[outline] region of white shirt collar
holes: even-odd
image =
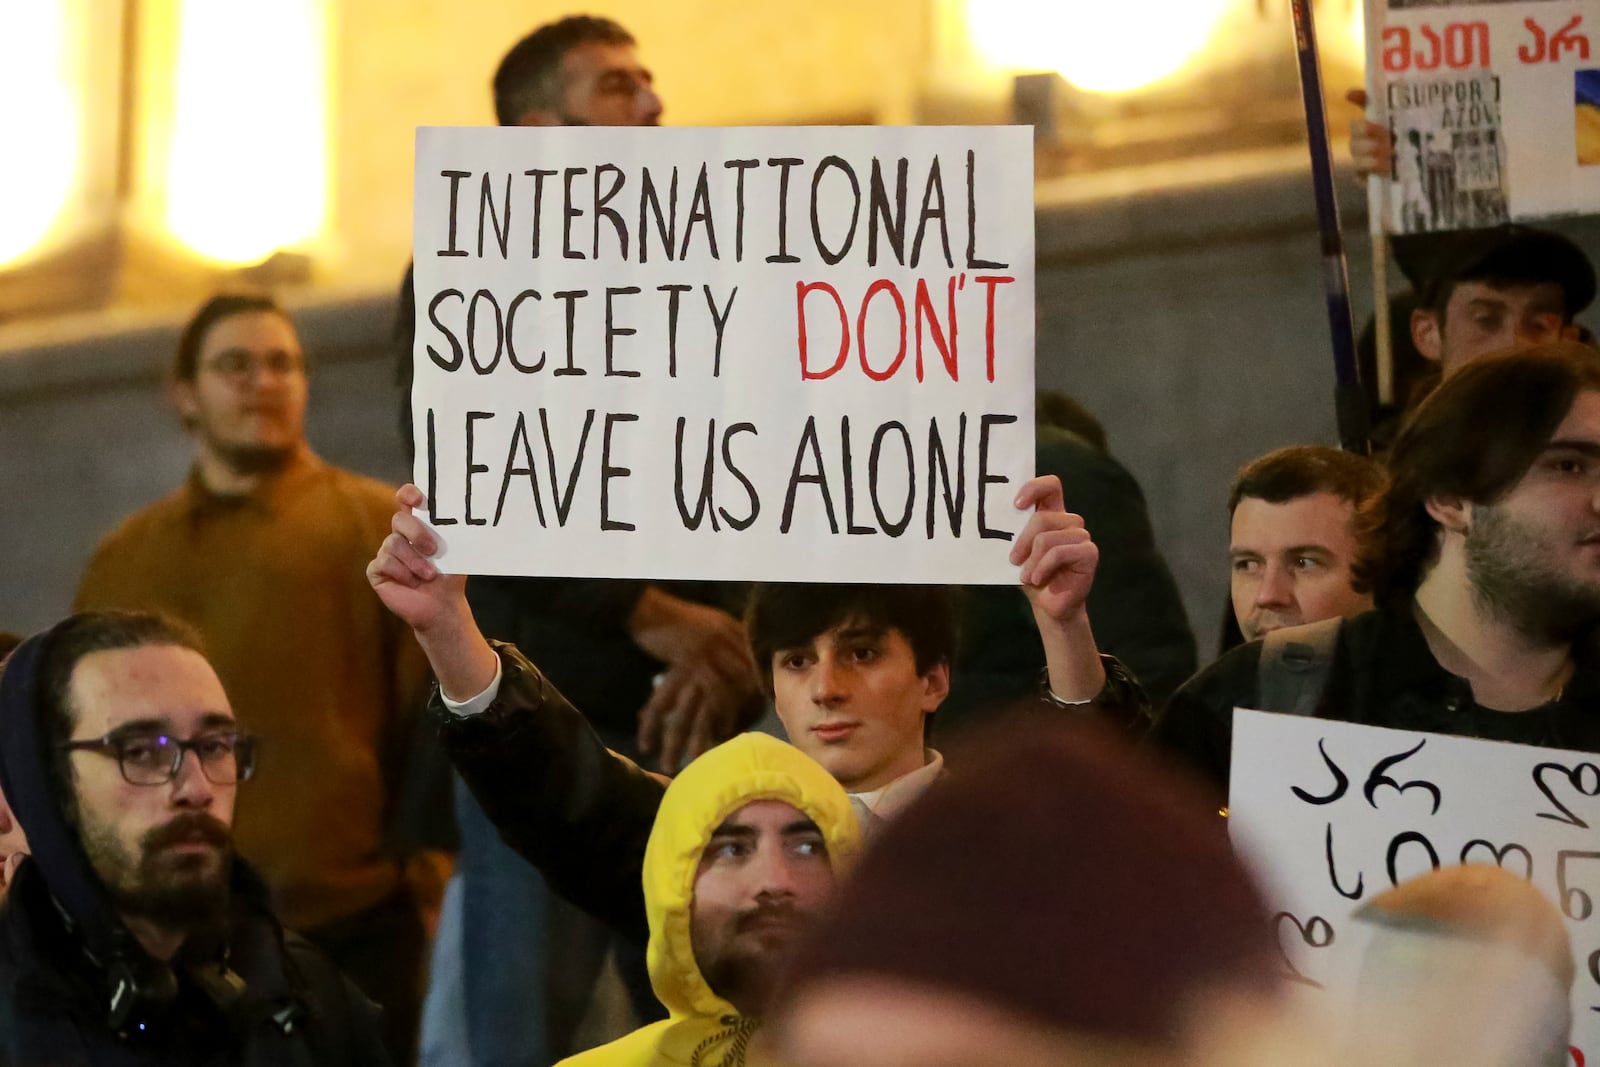
[[[942,773],[943,765],[942,756],[934,749],[925,749],[925,762],[923,766],[902,776],[875,790],[849,795],[853,806],[861,813],[865,813],[879,820],[892,818],[918,798]],[[872,821],[864,818],[863,823]]]

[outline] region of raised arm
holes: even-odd
[[[414,485],[399,489],[392,528],[367,570],[370,583],[388,608],[412,627],[439,681],[440,695],[434,702],[445,750],[505,842],[537,867],[554,890],[642,945],[647,936],[642,889],[643,854],[665,783],[606,749],[580,713],[511,645],[492,646],[479,631],[465,599],[465,578],[443,574],[429,558],[439,550],[438,538],[412,512],[426,500]]]
[[[1019,579],[1031,605],[1045,651],[1050,690],[1059,699],[1070,702],[1091,700],[1103,687],[1107,678],[1085,607],[1100,554],[1080,516],[1066,511],[1059,478],[1047,474],[1026,482],[1014,502],[1019,509],[1033,508],[1032,516],[1014,542],[1009,559],[1020,567]]]
[[[1083,704],[1086,709],[1116,720],[1128,732],[1141,735],[1148,727],[1152,711],[1136,680],[1113,657],[1101,655],[1094,637],[1086,605],[1098,562],[1098,551],[1081,517],[1066,511],[1059,478],[1046,474],[1026,482],[1014,502],[1019,509],[1033,508],[1033,513],[1013,544],[1009,559],[1020,568],[1019,579],[1031,606],[1045,652],[1049,695],[1056,704]]]
[[[430,558],[440,550],[438,538],[413,512],[426,504],[426,498],[416,486],[407,484],[396,492],[397,509],[392,521],[392,529],[366,570],[369,581],[387,608],[412,628],[446,697],[462,703],[490,688],[499,670],[495,653],[476,625],[465,597],[466,576],[443,574]]]

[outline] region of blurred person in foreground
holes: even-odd
[[[778,1050],[793,1067],[934,1067],[1188,1064],[1204,1062],[1214,1046],[1232,1046],[1280,1010],[1279,973],[1261,901],[1218,826],[1200,814],[1170,773],[1080,724],[1044,723],[1034,718],[990,732],[940,784],[878,837],[841,890],[828,917],[802,947],[773,1016]]]
[[[1524,878],[1495,866],[1470,865],[1440,869],[1383,892],[1356,912],[1356,920],[1371,929],[1340,1041],[1346,1062],[1411,1067],[1448,1063],[1460,1067],[1566,1067],[1573,1019],[1570,998],[1576,970],[1566,924],[1558,908]]]
[[[672,1065],[735,1067],[772,1061],[761,1052],[759,1029],[770,1008],[781,967],[832,896],[836,880],[859,846],[859,830],[847,796],[830,774],[796,748],[764,734],[751,733],[724,743],[692,762],[665,791],[646,850],[643,880],[650,930],[648,957],[653,988],[671,1016],[618,1040],[564,1061],[564,1067],[666,1067]]]

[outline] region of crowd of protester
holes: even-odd
[[[1218,817],[1230,776],[1235,707],[1600,753],[1600,679],[1590,645],[1600,622],[1600,358],[1573,321],[1596,295],[1594,268],[1559,234],[1511,226],[1411,243],[1404,406],[1376,459],[1302,442],[1254,459],[1216,503],[1230,530],[1230,592],[1218,657],[1203,666],[1136,485],[1091,414],[1061,394],[1040,395],[1036,475],[1012,501],[1029,518],[1010,548],[1018,584],[1008,588],[471,578],[441,572],[419,488],[385,486],[322,462],[304,437],[308,356],[291,316],[268,296],[221,294],[200,307],[180,337],[168,391],[196,453],[187,481],[107,534],[87,565],[73,615],[29,639],[0,639],[0,1065],[641,1065],[1418,1064],[1547,1065],[1567,1063],[1574,961],[1560,913],[1525,881],[1494,868],[1446,868],[1375,897],[1356,917],[1374,929],[1350,1015],[1328,1019],[1289,995],[1262,897]],[[664,110],[632,37],[613,21],[576,16],[541,27],[510,50],[492,81],[497,118],[504,125],[654,125]],[[588,1049],[579,1038],[597,983],[619,983],[637,1029]],[[415,323],[409,271],[395,331],[400,381],[408,384]],[[1354,144],[1363,167],[1385,167],[1384,141],[1360,126]],[[769,708],[784,740],[752,728]]]

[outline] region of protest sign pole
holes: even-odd
[[[1373,276],[1376,395],[1380,406],[1393,406],[1395,389],[1391,327],[1391,310],[1388,295],[1388,246],[1386,228],[1388,175],[1375,173],[1368,177],[1368,206]],[[1383,0],[1365,0],[1364,23],[1366,55],[1367,121],[1388,127],[1381,68],[1381,30],[1383,15]]]
[[[1336,381],[1335,398],[1336,419],[1341,445],[1347,450],[1364,454],[1368,449],[1369,415],[1357,368],[1347,269],[1334,184],[1334,177],[1311,0],[1291,0],[1304,108],[1308,131],[1324,273],[1326,299],[1333,349]]]

